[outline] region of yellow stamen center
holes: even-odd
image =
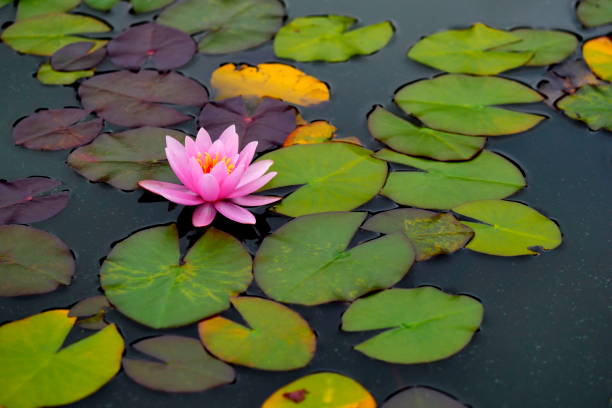
[[[199,152],[196,158],[204,173],[209,173],[218,162],[224,162],[226,166],[228,175],[235,167],[230,157],[224,156],[220,158],[218,153],[212,156],[207,152],[203,155]]]

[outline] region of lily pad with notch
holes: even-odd
[[[61,187],[61,182],[50,178],[33,176],[23,179],[19,179],[11,181],[0,180],[0,224],[22,224],[43,221],[54,216],[63,210],[69,202],[70,194],[65,187]]]
[[[586,123],[590,129],[595,130],[605,129],[612,132],[612,84],[605,83],[597,86],[586,85],[581,88],[574,94],[568,95],[557,101],[556,106],[564,112],[566,116]]]
[[[57,71],[66,72],[70,72],[84,70],[88,70],[95,67],[101,63],[106,56],[106,48],[97,48],[95,43],[88,41],[82,41],[69,44],[60,49],[51,56],[50,62],[53,69]]]
[[[562,61],[571,55],[575,51],[579,41],[575,35],[567,32],[555,30],[516,29],[509,32],[520,38],[520,42],[516,42],[496,48],[497,51],[520,52],[530,52],[534,56],[524,65],[531,66],[543,66],[558,63]]]

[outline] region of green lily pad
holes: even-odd
[[[507,197],[526,186],[526,182],[520,169],[515,166],[512,162],[495,153],[485,150],[472,160],[464,162],[441,162],[417,158],[397,153],[387,149],[377,152],[376,157],[389,161],[407,165],[424,171],[397,171],[391,172],[381,193],[400,204],[423,208],[438,209],[449,209],[466,202],[483,199],[495,199]]]
[[[328,16],[313,16],[296,18],[280,29],[274,40],[274,51],[277,57],[290,59],[303,62],[316,61],[338,62],[347,60],[356,55],[365,55],[374,53],[384,47],[391,39],[393,35],[393,26],[387,21],[348,31],[358,20],[351,17],[335,15]]]
[[[19,225],[0,226],[0,296],[16,296],[37,294],[50,292],[56,289],[61,285],[69,285],[74,272],[75,268],[74,259],[68,247],[56,236],[41,230]]]
[[[87,6],[97,10],[103,11],[107,11],[112,9],[119,1],[120,0],[83,0],[83,1]]]
[[[160,361],[127,358],[123,358],[123,367],[127,376],[138,384],[157,391],[170,392],[200,392],[218,386],[230,383],[235,380],[235,372],[232,367],[210,356],[204,349],[199,340],[193,338],[171,335],[166,335],[142,340],[133,344],[133,348]]]
[[[389,287],[400,281],[410,268],[414,260],[414,251],[410,242],[403,234],[393,234],[366,242],[348,250],[347,248],[357,230],[366,217],[366,213],[347,212],[317,214],[300,217],[286,224],[264,239],[255,258],[255,277],[258,284],[269,297],[282,302],[314,305],[334,301],[350,301],[371,291]]]
[[[522,40],[497,48],[496,51],[521,52],[531,52],[534,56],[524,65],[531,66],[543,66],[558,63],[570,56],[575,50],[578,44],[578,40],[576,36],[567,32],[562,31],[550,30],[517,29],[510,32]]]
[[[425,387],[412,387],[395,395],[383,404],[382,408],[465,408],[467,407],[455,399],[441,392]]]
[[[211,228],[192,246],[184,257],[181,256],[176,225],[172,225],[150,228],[136,233],[114,246],[102,265],[100,272],[101,284],[107,298],[116,308],[127,316],[145,325],[155,328],[165,328],[186,325],[224,310],[230,306],[229,298],[245,291],[252,279],[250,255],[235,238],[223,232]]]
[[[605,129],[612,132],[612,84],[603,84],[598,86],[585,85],[574,94],[565,96],[556,103],[556,106],[564,112],[570,118],[584,122],[593,130]]]
[[[576,12],[578,18],[583,25],[587,27],[594,27],[612,23],[612,1],[608,0],[581,0],[578,4]]]
[[[449,254],[462,248],[474,235],[472,230],[455,219],[454,215],[447,213],[438,213],[419,209],[406,208],[382,212],[367,220],[362,229],[388,234],[400,232],[406,235],[415,247],[417,261],[423,261],[439,254]]]
[[[473,298],[462,295],[450,295],[432,287],[423,287],[414,289],[390,289],[354,302],[342,316],[342,329],[349,332],[387,329],[353,348],[372,358],[394,363],[409,364],[432,362],[447,358],[463,349],[470,341],[475,331],[479,328],[484,312],[482,304]]]
[[[170,182],[177,182],[176,177],[170,168],[164,151],[166,134],[182,142],[186,136],[182,133],[174,130],[151,127],[144,127],[119,133],[99,135],[91,144],[78,148],[69,155],[68,164],[79,173],[91,181],[105,182],[116,188],[127,190],[137,190],[139,180],[158,180]]]
[[[450,133],[442,132],[424,127],[418,127],[380,107],[376,107],[368,117],[368,128],[373,137],[397,151],[415,156],[421,156],[443,161],[458,160],[468,160],[481,151],[487,141],[485,137],[468,136]]]
[[[175,0],[130,0],[133,7],[134,13],[145,13],[155,11],[170,4]]]
[[[87,78],[93,76],[96,71],[92,69],[88,70],[81,70],[66,72],[57,71],[52,68],[51,64],[45,63],[40,66],[36,78],[42,83],[48,85],[69,85],[83,78]]]
[[[22,20],[43,15],[55,13],[63,13],[71,10],[78,6],[81,0],[19,0],[18,5],[16,19],[18,20]]]
[[[276,150],[262,156],[259,160],[274,160],[271,170],[279,173],[261,190],[281,187],[302,185],[296,191],[285,197],[281,203],[273,207],[273,211],[294,217],[321,212],[351,210],[369,201],[377,194],[384,183],[387,173],[387,164],[373,157],[371,151],[353,144],[339,142],[319,143],[321,144],[296,145]]]
[[[477,252],[501,256],[534,255],[539,253],[530,248],[539,247],[548,250],[554,249],[562,243],[562,236],[558,226],[554,222],[535,210],[523,204],[509,201],[495,200],[482,200],[466,203],[454,208],[454,212],[481,222],[473,222],[463,221],[463,223],[473,229],[475,233],[473,240],[468,243],[467,248]]]
[[[316,337],[306,321],[299,314],[284,306],[266,299],[251,297],[239,297],[231,299],[232,304],[238,311],[248,326],[243,325],[219,316],[203,321],[198,326],[200,337],[203,343],[212,354],[221,359],[231,363],[264,370],[291,370],[301,368],[307,365],[314,355],[316,344]]]
[[[491,28],[481,23],[477,23],[467,29],[442,31],[423,38],[408,51],[408,57],[419,62],[450,73],[461,73],[483,75],[495,75],[507,70],[521,66],[528,62],[534,55],[530,52],[520,52],[500,50],[497,47],[519,42],[521,38],[509,32]]]
[[[2,32],[0,39],[16,51],[24,53],[45,56],[50,56],[63,47],[71,43],[84,41],[86,38],[74,35],[84,33],[96,33],[107,32],[111,30],[109,26],[101,21],[91,17],[73,14],[57,13],[39,16],[18,21]],[[96,44],[96,49],[105,44],[106,40],[86,39]]]
[[[255,47],[271,39],[282,24],[285,14],[284,5],[278,0],[231,0],[221,2],[217,0],[185,0],[169,7],[157,18],[157,23],[176,28],[190,34],[206,32],[205,36],[199,41],[199,51],[208,54],[218,54],[234,52]]]
[[[13,3],[13,0],[0,0],[0,8],[1,8],[9,4]]]
[[[65,405],[79,400],[95,392],[110,380],[120,370],[120,362],[124,347],[124,342],[115,325],[110,325],[104,329],[82,340],[62,348],[67,336],[75,321],[76,317],[68,317],[68,310],[52,310],[0,326],[0,390],[0,405],[9,408],[35,408],[45,406]]]
[[[465,75],[443,75],[433,79],[420,81],[404,86],[395,95],[395,102],[406,112],[414,115],[429,127],[444,131],[471,135],[492,136],[511,134],[526,131],[539,123],[544,117],[539,115],[524,113],[501,108],[495,105],[539,102],[544,98],[535,91],[519,82],[497,77],[476,77]]]

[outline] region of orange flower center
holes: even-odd
[[[218,152],[213,158],[208,152],[203,155],[199,152],[196,158],[204,173],[209,173],[218,162],[224,162],[226,166],[228,175],[235,167],[230,158],[226,156],[220,158]]]

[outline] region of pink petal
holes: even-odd
[[[197,207],[193,214],[192,218],[192,222],[194,226],[199,227],[204,227],[210,224],[215,219],[216,211],[213,205],[214,204],[206,203]]]
[[[218,139],[209,147],[208,152],[213,159],[218,153],[220,159],[222,158],[225,147],[223,143],[220,139]]]
[[[254,215],[247,210],[239,206],[229,202],[225,201],[219,201],[214,204],[217,211],[226,217],[234,221],[245,224],[255,224],[256,222]]]
[[[253,142],[248,143],[240,153],[240,156],[236,165],[243,164],[246,166],[250,164],[252,160],[256,150],[257,146],[257,141],[253,141]]]
[[[199,151],[202,152],[207,152],[210,147],[212,143],[212,141],[209,134],[204,128],[200,128],[196,137],[196,145]]]
[[[242,178],[244,173],[247,167],[241,164],[237,167],[228,175],[224,178],[220,184],[220,197],[223,198],[228,197],[236,188]]]
[[[274,162],[271,160],[263,160],[253,164],[249,166],[239,183],[238,188],[249,183],[262,176],[270,167]]]
[[[160,195],[169,200],[178,204],[191,206],[201,204],[205,201],[200,197],[181,185],[159,181],[153,180],[143,180],[139,182],[140,187],[159,195]]]
[[[281,199],[281,197],[265,196],[253,195],[244,196],[233,198],[232,197],[231,201],[236,204],[242,206],[260,206],[269,204],[277,201]]]
[[[172,170],[182,183],[190,190],[192,186],[192,181],[187,159],[186,159],[184,151],[178,152],[169,147],[168,146],[165,150],[167,159]]]
[[[211,169],[210,174],[217,179],[219,185],[222,185],[222,181],[226,178],[228,177],[227,167],[225,163],[226,162],[220,161]]]
[[[259,178],[245,185],[240,187],[230,194],[227,198],[234,198],[247,195],[252,193],[256,191],[267,184],[270,180],[276,176],[277,172],[270,172]]]
[[[185,151],[188,158],[193,157],[197,157],[197,156],[199,152],[198,147],[197,147],[195,142],[191,137],[187,136],[185,139]]]
[[[231,125],[223,131],[218,140],[222,142],[225,148],[223,152],[222,151],[222,156],[228,157],[232,157],[238,153],[239,139],[238,135],[236,132],[235,125]]]
[[[194,189],[204,200],[208,202],[217,200],[219,193],[219,184],[215,178],[209,173],[203,173],[202,169],[198,162],[194,158],[190,158],[190,167],[192,179],[192,182]]]

